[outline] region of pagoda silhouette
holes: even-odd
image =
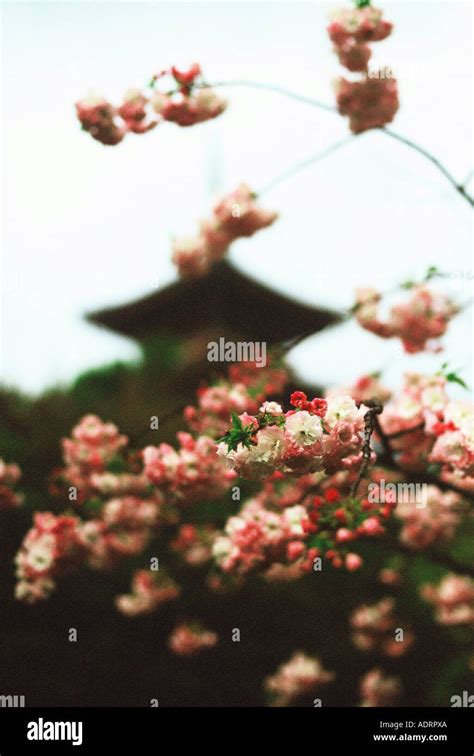
[[[134,340],[141,348],[144,357],[143,370],[159,405],[157,411],[166,417],[179,412],[179,408],[188,403],[195,403],[195,392],[198,387],[226,373],[230,364],[208,361],[208,343],[222,340],[238,342],[266,342],[268,354],[275,347],[304,335],[310,335],[341,320],[341,315],[328,309],[306,305],[273,290],[243,273],[227,261],[220,261],[205,276],[189,279],[181,279],[132,302],[91,312],[86,317],[89,322]]]

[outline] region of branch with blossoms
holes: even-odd
[[[161,121],[173,122],[182,127],[188,127],[220,116],[227,109],[227,102],[215,93],[217,87],[241,86],[273,92],[320,109],[349,117],[350,132],[356,136],[366,131],[375,129],[415,151],[433,164],[463,198],[472,206],[474,200],[467,190],[470,175],[462,184],[456,180],[438,158],[414,141],[387,128],[387,124],[392,122],[399,108],[398,87],[396,81],[386,69],[369,71],[369,63],[372,53],[370,44],[384,40],[392,33],[393,25],[384,19],[381,11],[371,6],[370,2],[357,2],[355,8],[336,10],[328,27],[328,34],[340,64],[350,72],[358,75],[358,79],[340,77],[335,84],[337,108],[300,94],[280,86],[249,81],[207,82],[204,78],[199,64],[195,63],[188,69],[183,71],[174,66],[153,75],[147,87],[153,94],[137,89],[128,90],[121,105],[116,108],[102,96],[93,95],[76,103],[76,110],[83,129],[89,132],[93,138],[105,145],[118,145],[128,133],[143,134],[154,129]],[[345,144],[346,139],[287,171],[266,186],[265,191],[307,166],[316,163]]]

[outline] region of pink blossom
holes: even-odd
[[[386,707],[394,705],[402,692],[402,687],[398,678],[385,675],[382,670],[375,668],[367,672],[360,680],[360,692],[362,699],[360,706],[365,707]]]
[[[113,106],[104,98],[100,96],[92,96],[76,102],[76,108],[77,116],[84,130],[90,133],[93,138],[105,145],[113,146],[121,142],[125,135],[126,129],[125,125],[119,126],[117,119],[117,112]]]
[[[149,480],[157,486],[160,491],[170,494],[175,502],[181,504],[187,504],[202,498],[217,498],[226,492],[235,476],[227,467],[224,462],[216,453],[215,443],[209,437],[201,436],[195,439],[188,433],[180,432],[178,436],[180,449],[176,450],[168,444],[162,443],[158,447],[148,446],[143,451],[144,471]]]
[[[6,463],[0,457],[0,512],[6,510],[14,509],[22,505],[23,501],[23,495],[16,493],[13,489],[21,477],[21,471],[19,466],[14,463]]]
[[[334,679],[334,673],[326,671],[318,658],[309,656],[297,650],[287,662],[280,665],[275,673],[264,680],[265,691],[271,696],[273,706],[287,706],[303,695],[309,695],[321,685],[327,684]]]
[[[447,297],[430,291],[424,284],[411,288],[409,299],[393,306],[390,312],[388,320],[384,321],[380,320],[378,313],[378,304],[382,296],[373,290],[358,290],[355,313],[357,320],[362,327],[384,338],[398,337],[402,341],[405,351],[409,353],[415,353],[423,351],[428,348],[440,350],[435,340],[445,333],[449,322],[458,311],[458,307]]]
[[[196,623],[190,624],[181,624],[175,628],[169,638],[168,643],[170,650],[177,655],[182,656],[191,656],[205,649],[214,647],[218,640],[217,634],[204,628],[200,625]]]
[[[413,634],[409,628],[400,628],[399,621],[393,614],[394,602],[393,598],[388,597],[382,599],[374,605],[361,605],[354,610],[350,617],[350,623],[353,630],[352,641],[357,648],[362,651],[372,651],[377,650],[386,656],[395,657],[403,655],[412,646],[414,639]],[[403,640],[397,640],[395,633],[397,629],[403,629]]]
[[[382,19],[382,11],[369,5],[358,8],[343,8],[339,9],[332,14],[332,19],[328,29],[328,33],[331,39],[337,46],[351,40],[359,43],[381,41],[391,34],[393,24]]]
[[[472,625],[474,621],[474,582],[471,578],[449,573],[441,581],[438,586],[427,584],[421,587],[420,593],[425,599],[434,605],[436,611],[435,618],[438,623],[444,625]]]
[[[212,264],[220,260],[225,254],[230,244],[238,238],[251,236],[257,231],[270,225],[277,219],[278,213],[268,211],[258,206],[256,202],[256,196],[246,184],[240,184],[237,189],[224,197],[214,208],[212,218],[201,222],[200,234],[195,237],[183,238],[174,242],[173,249],[173,262],[178,266],[181,276],[194,276],[205,275]]]
[[[154,611],[162,604],[178,597],[180,593],[180,589],[175,582],[162,573],[148,570],[139,570],[134,573],[132,581],[132,593],[120,595],[116,597],[116,606],[121,613],[130,616],[134,616],[150,613]]]
[[[395,79],[378,76],[370,77],[366,76],[358,81],[350,81],[341,77],[336,83],[336,93],[337,105],[340,115],[348,115],[350,128],[354,134],[358,134],[369,129],[382,127],[392,121],[399,107],[397,83]]]

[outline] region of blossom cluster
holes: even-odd
[[[182,126],[190,126],[216,117],[225,111],[227,103],[210,88],[203,83],[201,70],[199,64],[195,64],[186,71],[180,71],[175,66],[153,77],[152,85],[154,90],[152,96],[145,95],[140,89],[128,89],[121,104],[116,107],[101,95],[93,94],[76,102],[76,112],[83,129],[89,133],[94,139],[105,145],[114,146],[121,142],[128,133],[143,134],[153,129],[162,121],[170,121]],[[155,87],[158,81],[167,83],[166,91],[161,91]]]
[[[311,570],[320,569],[323,557],[336,568],[343,567],[350,572],[360,569],[363,560],[354,550],[355,542],[361,538],[382,536],[385,531],[383,523],[393,512],[394,503],[378,504],[351,498],[348,492],[354,476],[354,470],[326,477],[323,473],[309,474],[296,479],[286,478],[279,472],[264,481],[262,490],[244,503],[240,511],[228,520],[223,531],[214,541],[213,554],[217,565],[223,572],[237,578],[256,571],[269,581],[296,580]],[[341,487],[336,489],[335,482]]]
[[[0,511],[15,509],[23,504],[23,496],[13,490],[21,477],[21,471],[19,466],[15,463],[7,463],[0,457]]]
[[[425,470],[430,463],[438,466],[441,480],[455,484],[464,483],[466,491],[474,491],[474,406],[469,402],[450,399],[447,392],[447,378],[443,375],[426,376],[414,373],[408,373],[400,390],[385,407],[380,417],[380,424],[384,433],[390,438],[390,443],[400,467],[411,470]]]
[[[363,328],[383,338],[400,338],[405,351],[410,354],[418,353],[426,350],[440,351],[440,347],[436,340],[444,334],[450,321],[459,311],[457,305],[447,297],[431,290],[425,285],[418,285],[412,288],[408,300],[395,304],[391,309],[387,320],[380,319],[378,310],[382,296],[377,290],[369,288],[359,289],[356,294],[355,315],[358,322]]]
[[[360,692],[362,700],[359,706],[366,707],[386,707],[394,705],[402,692],[402,687],[399,679],[393,676],[385,675],[383,671],[377,667],[368,671],[360,680]]]
[[[395,510],[395,516],[402,521],[403,525],[400,534],[400,541],[405,545],[414,550],[421,550],[434,545],[441,545],[451,540],[454,536],[456,528],[460,521],[463,499],[458,493],[452,491],[443,493],[436,485],[428,485],[424,493],[424,498],[423,502],[399,501]]]
[[[382,18],[382,12],[368,4],[362,7],[337,10],[327,30],[340,63],[351,72],[360,73],[360,78],[356,80],[349,80],[343,77],[339,78],[335,84],[337,105],[340,114],[348,116],[351,131],[357,134],[369,129],[382,127],[393,120],[399,106],[397,82],[385,69],[369,72],[368,67],[372,52],[368,43],[382,40],[391,34],[393,25]]]
[[[275,673],[265,679],[264,684],[265,691],[271,698],[272,705],[281,707],[288,706],[302,696],[310,694],[321,685],[331,682],[335,677],[334,673],[326,671],[318,658],[312,657],[300,651],[296,651],[288,661],[280,665]]]
[[[200,387],[197,392],[198,406],[187,406],[184,411],[184,418],[193,432],[209,436],[216,439],[225,433],[231,420],[231,413],[258,412],[259,406],[268,395],[281,392],[288,379],[288,371],[282,367],[273,367],[269,365],[263,368],[257,368],[254,363],[244,363],[230,366],[227,379],[223,378],[212,385]]]
[[[242,414],[238,417],[234,414],[234,425],[219,443],[218,452],[238,475],[251,479],[264,478],[276,471],[299,475],[323,470],[329,472],[359,463],[363,441],[365,405],[358,406],[350,396],[334,396],[327,399],[316,398],[309,402],[304,393],[297,391],[292,394],[290,402],[294,408],[285,413],[277,402],[264,402],[257,415]]]
[[[121,434],[113,423],[105,423],[95,415],[90,414],[83,417],[72,431],[71,438],[63,439],[62,443],[63,457],[66,468],[62,473],[68,482],[84,492],[91,487],[91,478],[94,474],[101,475],[107,471],[107,466],[128,443],[127,437]]]
[[[438,586],[427,584],[422,587],[420,592],[423,598],[433,604],[436,610],[435,619],[439,624],[452,626],[457,625],[474,625],[474,582],[472,578],[460,576],[449,572],[441,581]]]
[[[195,236],[182,237],[174,240],[173,245],[173,261],[178,268],[181,276],[186,277],[193,277],[206,274],[212,265],[223,258],[232,242],[238,238],[252,236],[255,232],[272,224],[278,218],[278,213],[266,210],[258,206],[256,202],[257,195],[243,182],[234,191],[223,197],[213,209],[212,217],[201,222],[199,234]]]
[[[353,630],[352,641],[359,650],[366,651],[377,651],[382,654],[391,657],[400,657],[412,646],[414,639],[413,633],[408,629],[403,629],[403,635],[399,641],[396,636],[396,632],[401,630],[397,618],[393,615],[394,603],[393,598],[387,596],[374,605],[361,605],[354,610],[350,617],[350,623]]]
[[[144,472],[150,481],[178,505],[187,505],[203,499],[216,499],[227,491],[235,475],[217,454],[214,441],[206,436],[201,436],[196,439],[189,433],[181,432],[177,434],[180,447],[177,451],[168,443],[163,443],[158,446],[148,446],[143,450]]]
[[[177,655],[186,657],[195,655],[201,651],[207,649],[214,647],[218,641],[218,637],[216,633],[206,629],[198,623],[195,622],[191,623],[184,623],[177,626],[171,634],[168,641],[168,645],[171,651]]]
[[[135,572],[132,579],[132,588],[130,593],[117,596],[115,601],[118,609],[124,615],[133,617],[139,615],[151,613],[160,605],[176,598],[180,595],[180,590],[176,583],[163,572],[142,569]]]
[[[37,512],[34,517],[34,525],[28,532],[16,557],[17,576],[19,580],[16,587],[16,598],[32,603],[40,599],[48,597],[55,588],[54,578],[82,562],[84,558],[84,551],[78,535],[78,529],[79,521],[77,517],[61,515],[56,516],[48,512]]]
[[[196,567],[211,562],[213,554],[212,550],[219,531],[212,524],[200,524],[184,523],[179,527],[177,535],[170,543],[171,550],[180,555],[184,562],[190,566]]]
[[[383,405],[392,397],[392,392],[380,382],[380,374],[376,372],[377,373],[365,374],[356,379],[351,385],[340,387],[332,387],[325,392],[325,398],[333,397],[337,395],[350,395],[358,405],[373,401],[377,401]]]

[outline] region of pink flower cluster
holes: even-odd
[[[381,426],[385,434],[397,436],[389,441],[397,457],[398,464],[406,469],[415,470],[425,470],[428,463],[434,463],[440,466],[440,478],[453,484],[464,483],[463,488],[467,491],[474,491],[474,406],[470,403],[450,400],[446,390],[447,381],[443,375],[425,376],[418,374],[410,373],[405,376],[405,382],[401,389],[385,407],[380,419]]]
[[[318,658],[312,657],[297,650],[288,661],[280,665],[275,673],[264,680],[264,688],[271,698],[271,702],[273,706],[285,707],[293,703],[302,696],[312,694],[319,686],[331,682],[334,678],[334,673],[326,671]]]
[[[366,651],[377,651],[382,654],[391,657],[398,657],[406,653],[413,643],[414,639],[413,633],[408,629],[400,628],[398,621],[393,615],[394,599],[387,596],[374,605],[361,605],[354,610],[350,617],[350,623],[353,630],[352,641],[359,650]],[[403,639],[397,640],[396,631],[403,630]]]
[[[105,423],[95,415],[90,414],[83,417],[72,431],[72,438],[63,439],[62,444],[64,461],[67,467],[64,474],[70,483],[79,487],[88,487],[90,476],[94,473],[103,473],[107,466],[128,442],[127,437],[121,434],[113,423]]]
[[[456,528],[460,521],[460,514],[463,501],[462,497],[454,492],[443,493],[436,485],[426,486],[423,502],[404,501],[398,502],[394,514],[402,521],[403,525],[400,535],[400,541],[405,545],[414,550],[422,550],[431,546],[445,543],[453,538]]]
[[[434,427],[433,430],[437,437],[430,454],[430,461],[441,465],[442,471],[448,474],[452,473],[459,478],[470,478],[473,483],[474,473],[474,406],[470,403],[459,401],[450,401],[445,407],[442,422]]]
[[[159,503],[153,500],[142,500],[132,495],[101,502],[97,517],[84,521],[75,516],[55,515],[49,512],[35,513],[33,527],[26,535],[16,558],[18,583],[16,589],[16,597],[31,603],[48,597],[55,587],[55,579],[71,570],[86,564],[94,569],[103,570],[114,568],[118,562],[126,557],[140,554],[148,544],[159,522]]]
[[[433,604],[436,610],[435,617],[436,621],[443,625],[474,625],[474,582],[472,578],[460,576],[450,572],[441,581],[438,586],[427,584],[422,587],[420,592],[424,599]]]
[[[293,392],[291,399],[292,405],[296,408],[285,413],[277,402],[265,403],[257,416],[242,414],[239,419],[241,424],[240,436],[236,429],[231,430],[219,444],[218,452],[238,475],[250,479],[264,478],[276,471],[299,475],[320,471],[332,472],[359,463],[363,438],[365,406],[358,407],[350,396],[338,396],[308,401],[303,392]]]
[[[154,128],[162,121],[170,121],[182,126],[190,126],[216,117],[225,111],[227,103],[209,87],[203,85],[200,66],[196,63],[187,71],[180,71],[174,67],[161,73],[153,78],[153,86],[164,77],[172,88],[169,92],[155,90],[151,99],[138,89],[127,90],[121,106],[115,107],[102,96],[93,95],[76,102],[77,116],[83,128],[96,140],[105,145],[115,145],[121,142],[127,133],[143,134]]]
[[[188,524],[181,525],[176,536],[170,543],[170,548],[181,556],[185,563],[191,566],[199,566],[212,560],[212,550],[214,542],[218,534],[217,528],[209,524],[201,525]]]
[[[14,509],[22,505],[23,501],[22,495],[16,493],[13,489],[21,477],[21,471],[19,466],[14,463],[6,463],[0,457],[0,512],[2,511]]]
[[[446,331],[449,322],[459,311],[457,305],[444,295],[432,291],[424,285],[419,285],[412,288],[408,300],[395,305],[391,308],[388,320],[381,320],[378,312],[381,294],[375,290],[367,288],[358,290],[356,295],[355,316],[360,325],[365,329],[383,338],[400,338],[405,351],[410,354],[418,353],[426,350],[440,351],[440,347],[435,340],[442,336]]]
[[[213,547],[213,554],[217,564],[224,572],[242,575],[276,562],[288,562],[288,555],[291,561],[305,553],[305,547],[301,540],[304,535],[302,524],[307,515],[306,509],[299,504],[277,512],[266,509],[257,497],[245,503],[238,515],[231,517],[226,524],[224,534],[216,538]]]
[[[368,72],[368,64],[372,53],[368,43],[385,39],[392,32],[392,24],[382,19],[382,11],[369,5],[351,9],[341,9],[336,12],[328,28],[328,33],[341,64],[350,71],[361,73],[359,80],[348,80],[342,77],[336,81],[336,94],[338,110],[343,115],[349,116],[350,127],[353,133],[357,134],[369,129],[382,127],[393,120],[399,106],[397,82],[384,70]]]
[[[192,656],[201,651],[213,647],[217,644],[218,638],[217,634],[204,628],[199,623],[191,623],[187,624],[183,623],[176,627],[171,634],[168,641],[168,645],[171,651],[179,656]]]
[[[256,570],[268,580],[294,580],[313,569],[317,558],[325,558],[337,569],[343,567],[351,572],[361,568],[362,558],[352,550],[355,541],[364,537],[376,537],[386,533],[381,521],[390,516],[395,504],[373,504],[366,499],[360,501],[342,497],[340,491],[330,484],[340,473],[324,480],[319,473],[304,476],[295,480],[281,479],[281,473],[276,472],[272,478],[265,481],[262,491],[245,503],[239,513],[228,520],[223,533],[214,540],[213,553],[216,563],[223,572],[238,578]],[[314,495],[315,490],[321,491],[321,495]]]
[[[214,208],[212,218],[201,222],[200,233],[196,236],[176,239],[173,243],[173,261],[178,268],[181,276],[186,277],[200,276],[206,274],[212,265],[223,258],[231,243],[240,237],[251,237],[255,232],[272,224],[278,218],[278,213],[265,210],[256,205],[256,196],[246,184],[240,184],[235,190],[224,197]]]
[[[206,386],[198,389],[198,407],[190,406],[185,408],[184,417],[191,429],[195,432],[215,438],[222,436],[228,428],[232,413],[257,412],[260,405],[267,395],[271,393],[280,393],[288,379],[287,369],[268,366],[258,369],[254,363],[248,363],[243,365],[237,364],[230,367],[228,379],[222,379],[212,386]]]
[[[32,603],[40,599],[48,597],[55,587],[54,578],[80,564],[84,556],[84,552],[78,536],[78,518],[67,516],[56,516],[48,512],[37,512],[34,517],[34,525],[26,535],[15,560],[19,582],[17,584],[15,594],[18,599]]]
[[[374,668],[366,673],[360,680],[360,692],[362,699],[360,706],[365,707],[389,707],[394,706],[402,691],[402,687],[398,678],[386,675],[380,668]]]
[[[160,491],[172,497],[173,502],[177,504],[190,504],[203,498],[214,499],[225,494],[235,476],[216,453],[215,441],[203,435],[195,439],[188,433],[181,432],[176,435],[180,444],[180,449],[176,450],[167,443],[162,443],[158,447],[148,446],[143,450],[144,472],[150,481],[158,487]]]
[[[116,606],[121,613],[127,616],[133,617],[139,615],[152,613],[162,604],[176,598],[180,595],[180,590],[174,581],[162,573],[149,570],[140,569],[135,572],[132,579],[132,593],[120,595],[116,597]]]
[[[349,386],[338,387],[329,389],[325,394],[326,398],[338,395],[348,395],[352,397],[357,404],[363,404],[369,401],[378,401],[384,405],[391,397],[392,392],[379,381],[380,375],[377,373],[361,375],[354,383]]]

